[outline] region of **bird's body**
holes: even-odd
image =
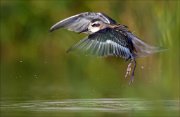
[[[126,77],[131,74],[129,73],[132,71],[131,75],[131,79],[130,82],[132,82],[134,78],[134,72],[136,67],[136,63],[135,59],[138,57],[142,57],[160,51],[160,47],[154,47],[147,44],[142,41],[132,33],[128,30],[127,26],[119,24],[117,24],[115,20],[112,19],[106,15],[102,13],[87,12],[79,14],[78,14],[65,19],[60,21],[51,27],[50,31],[53,31],[60,28],[65,28],[71,31],[74,31],[80,33],[85,33],[89,35],[71,47],[67,52],[74,50],[79,50],[85,52],[86,54],[90,54],[100,56],[115,56],[123,58],[127,60],[130,60],[125,77]],[[131,66],[133,63],[133,67],[131,71]]]

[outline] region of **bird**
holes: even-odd
[[[126,25],[120,24],[118,23],[113,19],[104,13],[98,12],[84,12],[69,17],[59,21],[50,28],[50,32],[52,32],[58,29],[63,28],[67,29],[67,30],[76,32],[77,33],[84,33],[88,35],[86,37],[70,47],[67,51],[68,52],[69,52],[77,50],[89,55],[93,55],[102,57],[113,56],[119,57],[124,59],[129,62],[126,72],[125,77],[126,79],[129,75],[130,79],[129,84],[131,84],[134,80],[134,75],[136,67],[136,58],[143,57],[147,56],[154,53],[164,50],[160,47],[151,46],[143,41],[130,31]]]

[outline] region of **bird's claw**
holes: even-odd
[[[129,86],[132,82],[133,84],[134,79],[134,75],[132,75],[129,82]]]

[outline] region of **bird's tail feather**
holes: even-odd
[[[161,47],[157,47],[149,45],[142,41],[131,33],[130,36],[132,37],[130,37],[132,40],[133,45],[135,49],[135,53],[134,51],[135,57],[144,57],[149,55],[152,54],[159,52],[161,52],[167,50],[167,49]]]

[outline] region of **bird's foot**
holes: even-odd
[[[134,75],[132,75],[129,82],[129,86],[132,82],[133,84],[134,79]]]

